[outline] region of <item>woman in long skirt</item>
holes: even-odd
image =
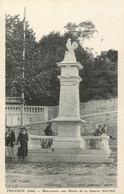
[[[24,161],[25,156],[29,155],[28,154],[28,133],[26,132],[26,128],[24,127],[21,128],[21,133],[19,133],[18,137],[18,141],[20,145],[20,147],[18,149],[18,154],[20,160],[21,155]]]

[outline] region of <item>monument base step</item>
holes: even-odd
[[[24,159],[28,162],[49,162],[47,163],[53,162],[51,163],[57,162],[61,162],[78,163],[110,163],[114,162],[114,158],[107,158],[106,156],[106,152],[103,150],[97,150],[83,149],[85,150],[79,149],[57,149],[52,151],[51,149],[32,149],[34,150],[29,150],[28,155],[29,156]],[[16,156],[12,158],[12,161],[18,161],[18,157]]]

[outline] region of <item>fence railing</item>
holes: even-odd
[[[36,114],[34,113],[38,114],[41,114],[45,112],[45,109],[48,107],[40,106],[24,106],[24,113],[29,113]],[[7,112],[21,112],[21,106],[19,105],[6,105],[5,109],[7,114]]]
[[[21,112],[21,106],[17,105],[6,105],[5,110],[7,112]]]
[[[40,113],[38,114],[43,113],[44,113],[44,107],[40,106],[24,106],[24,112],[29,113]]]

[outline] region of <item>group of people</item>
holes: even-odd
[[[14,156],[14,146],[16,143],[15,134],[12,127],[6,127],[5,138],[5,155],[9,157],[11,162],[12,159],[12,156]],[[24,127],[22,127],[17,139],[17,144],[19,145],[17,155],[19,158],[19,160],[22,155],[23,161],[26,155],[27,157],[28,149],[28,133],[26,132],[26,128]]]
[[[18,136],[17,140],[18,146],[19,144],[17,155],[19,158],[19,160],[21,156],[24,161],[25,158],[28,154],[28,134],[25,127],[23,127],[22,126],[21,131]],[[6,151],[5,149],[6,155],[7,157],[8,155],[11,161],[14,154],[15,137],[15,134],[12,128],[13,127],[6,127],[5,138],[5,143]],[[99,136],[103,134],[105,134],[109,136],[111,139],[116,140],[112,135],[108,135],[107,130],[106,128],[106,124],[103,124],[103,126],[101,125],[100,124],[96,130],[95,129],[94,136]],[[41,147],[44,148],[50,148],[53,142],[52,142],[53,140],[49,138],[50,139],[43,139],[41,142]],[[52,123],[50,121],[44,131],[44,132],[46,136],[50,136],[55,135],[53,131],[52,130],[51,125]]]
[[[103,124],[103,126],[101,125],[100,124],[96,130],[95,129],[94,136],[99,136],[103,134],[105,134],[109,136],[110,138],[111,139],[116,140],[116,138],[115,138],[111,135],[109,135],[107,131],[106,124]]]
[[[25,126],[21,127],[21,131],[18,136],[17,140],[16,142],[15,134],[12,127],[10,127],[6,126],[5,139],[5,155],[9,157],[11,162],[12,158],[13,155],[14,157],[14,145],[16,144],[18,145],[18,149],[17,154],[19,161],[22,156],[23,161],[28,154],[28,139],[29,141],[28,134]],[[51,126],[52,123],[50,121],[44,131],[44,132],[46,136],[50,136],[54,135],[54,131],[53,133]],[[50,140],[45,140],[41,141],[41,147],[44,148],[50,148],[50,147],[52,144],[52,139],[48,139]]]

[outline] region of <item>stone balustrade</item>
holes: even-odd
[[[40,106],[24,106],[24,112],[29,113],[38,113],[36,114],[40,113],[38,114],[44,113],[44,107]]]
[[[46,110],[43,110],[47,107],[39,106],[24,106],[24,113],[27,113],[32,114],[30,113],[35,114],[35,113],[38,114],[42,114],[43,113],[44,115],[44,111]],[[5,110],[6,108],[6,112],[21,112],[21,106],[19,105],[6,105]]]
[[[6,105],[5,109],[6,113],[9,112],[17,112],[15,113],[21,112],[21,106],[19,105]]]
[[[85,141],[85,148],[88,149],[92,149],[105,150],[107,154],[108,158],[110,156],[111,152],[109,145],[109,136],[105,135],[107,134],[103,134],[100,136],[83,136],[83,138]]]
[[[33,135],[29,134],[29,141],[28,145],[29,149],[37,149],[42,147],[42,145],[41,145],[43,140],[52,140],[53,142],[53,139],[57,136],[43,136]]]
[[[103,134],[100,136],[85,136],[81,137],[85,140],[85,149],[90,149],[105,150],[107,154],[108,158],[110,156],[111,152],[110,148],[109,147],[109,136],[105,135],[107,134]],[[51,140],[53,141],[56,136],[41,136],[33,135],[29,134],[29,149],[35,149],[42,148],[42,145],[41,144],[43,140]]]
[[[42,106],[24,106],[23,109],[23,116],[24,114],[23,120],[23,124],[25,125],[39,122],[39,121],[43,122],[41,121],[48,121],[48,107]],[[5,109],[6,119],[6,125],[13,126],[20,126],[21,124],[21,105],[6,105]]]

